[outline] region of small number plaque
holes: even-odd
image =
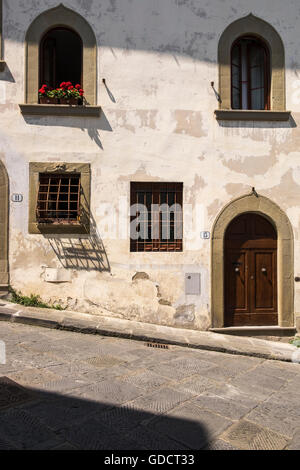
[[[203,232],[202,231],[200,235],[202,239],[210,239],[210,232],[206,231]]]
[[[22,202],[23,200],[23,195],[21,194],[14,193],[11,198],[12,200],[12,202]]]

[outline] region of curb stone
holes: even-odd
[[[0,306],[0,321],[7,321],[13,323],[20,323],[29,325],[88,334],[117,337],[140,341],[160,343],[203,350],[220,352],[235,355],[240,355],[287,362],[300,362],[295,360],[297,347],[290,344],[240,336],[193,330],[171,327],[101,316],[68,311],[59,311],[51,309],[43,309],[21,306],[7,302]]]

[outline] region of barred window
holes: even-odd
[[[80,178],[80,174],[63,174],[41,173],[39,175],[39,185],[37,205],[37,221],[40,223],[47,223],[74,224],[80,222],[80,195],[81,189]]]
[[[131,239],[130,246],[131,252],[182,251],[182,228],[183,224],[182,211],[183,183],[149,183],[135,182],[131,184],[131,217],[130,221],[131,225]]]

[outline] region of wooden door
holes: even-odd
[[[233,220],[226,231],[225,240],[225,326],[265,326],[278,324],[277,305],[277,234],[272,224],[266,218],[254,213],[246,213]]]

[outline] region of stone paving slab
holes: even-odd
[[[210,443],[205,447],[201,450],[218,450],[216,451],[222,450],[220,451],[227,450],[231,450],[229,451],[235,450],[239,450],[238,448],[233,446],[227,442],[221,439],[218,439]]]
[[[92,418],[83,422],[78,426],[74,426],[64,431],[64,436],[67,441],[72,441],[76,446],[82,450],[144,450],[144,448],[141,449],[140,445],[126,436],[122,436],[116,429],[112,429],[102,424],[100,426],[98,421]]]
[[[72,395],[83,399],[94,400],[101,396],[102,403],[108,406],[112,403],[116,404],[120,404],[125,403],[134,399],[142,395],[141,389],[130,384],[122,383],[116,380],[112,379],[107,379],[109,380],[99,382],[88,386],[80,388],[79,393],[73,390]]]
[[[208,391],[203,393],[195,399],[194,404],[204,409],[206,409],[222,415],[228,418],[233,420],[237,420],[244,416],[249,412],[248,408],[240,404],[236,403],[233,399],[229,399],[219,395],[217,395],[212,392]]]
[[[298,427],[290,444],[288,447],[289,450],[299,450],[300,448],[300,427]]]
[[[284,448],[287,445],[288,441],[285,436],[278,434],[263,427],[246,420],[242,420],[235,424],[224,433],[221,437],[226,441],[240,449],[245,450],[257,450],[261,449],[268,450],[275,450]]]
[[[182,443],[188,447],[194,449],[199,450],[206,444],[213,439],[233,423],[225,417],[216,414],[208,410],[204,410],[192,403],[186,403],[153,422],[153,428],[159,432],[165,434],[170,438]]]
[[[60,429],[64,429],[67,427],[72,427],[74,424],[82,422],[88,418],[96,415],[106,410],[106,406],[100,403],[99,405],[87,400],[78,400],[71,396],[60,394],[44,394],[42,395],[37,395],[36,401],[22,406],[22,409],[30,415],[36,418],[41,423],[57,433]]]
[[[300,350],[292,345],[284,343],[259,339],[220,334],[216,333],[183,329],[113,318],[68,311],[61,312],[56,310],[25,307],[8,302],[0,308],[0,320],[22,323],[56,329],[60,329],[85,333],[120,337],[146,341],[154,341],[176,345],[248,356],[252,356],[290,362],[300,361]]]
[[[261,404],[252,411],[250,413],[247,417],[248,420],[262,426],[267,426],[271,430],[275,432],[279,433],[289,438],[292,438],[298,425],[299,425],[300,417],[295,417],[292,419],[289,408],[283,406],[279,403],[273,403],[268,401]]]
[[[155,390],[168,382],[167,378],[159,376],[151,371],[141,370],[134,373],[124,375],[118,378],[121,382],[132,384],[137,387],[144,388],[146,387],[149,391]]]
[[[193,376],[189,378],[177,383],[176,388],[176,390],[181,391],[187,392],[195,396],[196,396],[211,388],[215,387],[218,383],[216,380],[209,379],[209,378],[198,375],[193,375]]]
[[[162,433],[155,432],[147,427],[141,425],[130,431],[128,435],[130,439],[132,439],[139,444],[141,450],[143,447],[144,449],[151,450],[155,449],[157,451],[163,450],[166,451],[171,449],[174,450],[188,451],[190,449],[182,443],[172,439]]]
[[[159,390],[149,394],[144,394],[144,396],[133,401],[132,404],[133,407],[138,410],[145,410],[154,415],[158,415],[163,414],[167,412],[179,404],[184,402],[190,398],[193,395],[186,391],[178,391],[170,387],[160,388]]]
[[[33,397],[31,393],[19,384],[7,377],[0,377],[0,409],[8,408],[8,407],[24,403],[33,400]]]
[[[40,423],[40,421],[21,409],[11,409],[2,413],[0,424],[0,439],[2,437],[13,443],[20,449],[32,449],[37,444],[41,444],[50,441],[56,443],[56,436],[50,429]]]

